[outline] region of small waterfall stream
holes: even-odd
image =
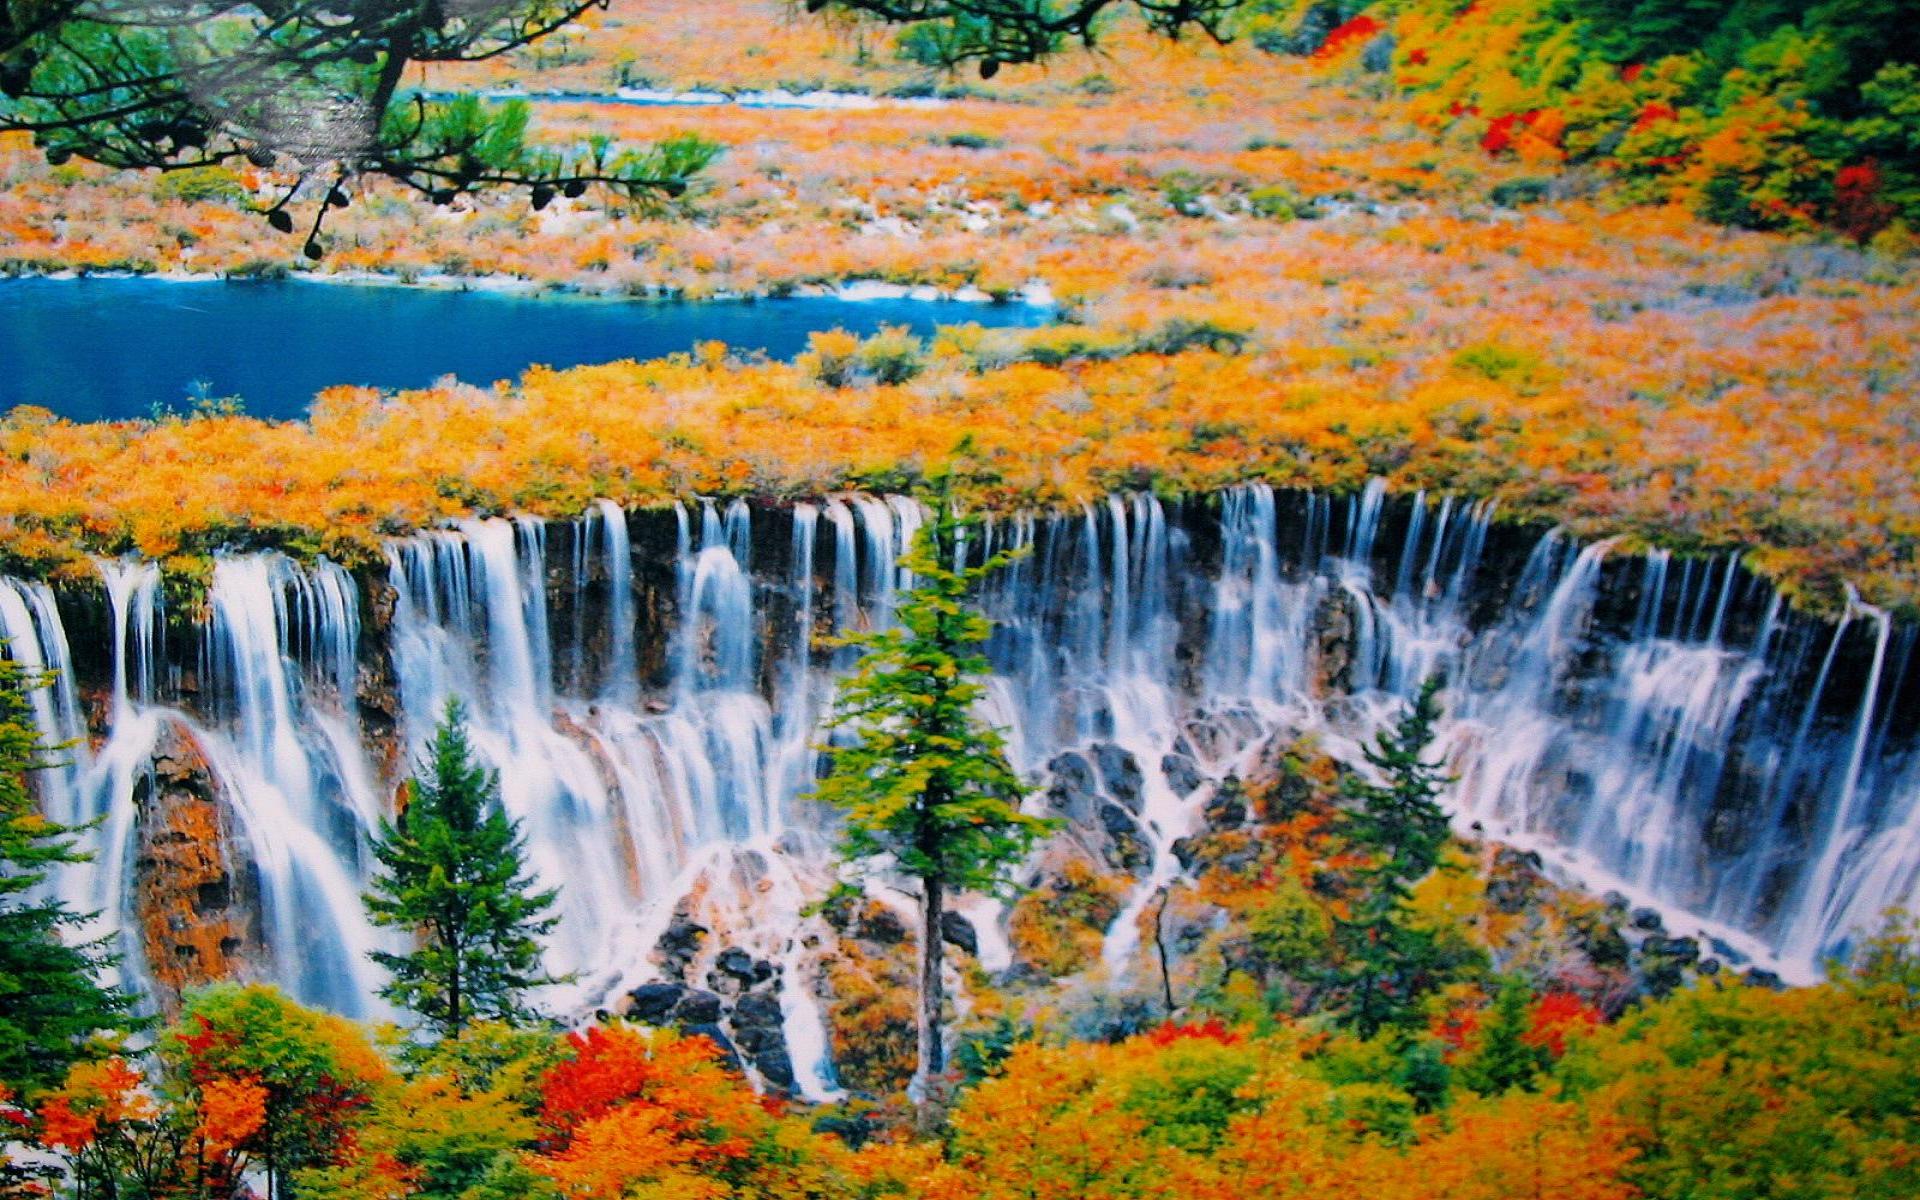
[[[135,791],[169,728],[188,738],[205,759],[258,899],[267,959],[258,969],[306,1000],[362,1016],[380,1013],[368,950],[387,943],[362,914],[370,832],[451,697],[465,702],[476,748],[500,772],[505,808],[524,825],[533,869],[562,894],[550,965],[581,977],[557,1002],[586,1009],[651,977],[651,952],[677,905],[696,893],[786,975],[781,1002],[801,1090],[821,1096],[833,1086],[803,942],[801,909],[832,880],[830,821],[805,799],[833,677],[854,655],[812,639],[886,624],[908,579],[895,564],[922,515],[901,498],[847,496],[776,510],[698,501],[643,515],[601,502],[575,523],[490,518],[391,542],[384,574],[255,554],[220,558],[199,626],[166,623],[152,564],[102,562],[103,600],[25,580],[0,580],[0,627],[16,660],[59,676],[32,703],[47,738],[74,746],[39,782],[48,811],[63,821],[104,820],[89,840],[97,861],[59,875],[60,895],[122,932],[129,972],[142,980],[133,856],[141,831]],[[1831,626],[1793,614],[1731,558],[1680,561],[1496,524],[1493,507],[1445,497],[1391,500],[1378,483],[1344,499],[1250,486],[1176,506],[1143,494],[987,524],[969,554],[1024,550],[981,597],[996,622],[988,716],[1006,729],[1014,765],[1035,782],[1076,769],[1098,801],[1082,818],[1133,837],[1145,851],[1105,958],[1117,970],[1136,952],[1136,918],[1181,867],[1172,852],[1219,781],[1280,731],[1311,733],[1347,756],[1432,673],[1442,672],[1458,822],[1531,847],[1591,882],[1688,917],[1736,950],[1802,978],[1920,883],[1920,731],[1916,731],[1915,631],[1862,604]],[[105,671],[75,661],[67,632],[93,606],[105,611]],[[1006,957],[994,905],[970,904],[987,958]]]

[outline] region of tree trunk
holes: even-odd
[[[943,914],[942,884],[936,878],[922,878],[922,926],[919,950],[919,1003],[916,1027],[917,1039],[917,1068],[915,1081],[923,1114],[928,1112],[936,1100],[940,1081],[946,1070],[946,1059],[940,1019],[944,997],[942,972],[943,960],[942,920]]]

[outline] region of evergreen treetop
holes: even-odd
[[[29,693],[51,682],[44,673],[30,671],[16,660],[0,656],[0,1084],[26,1094],[58,1084],[71,1063],[90,1056],[99,1037],[132,1025],[130,997],[98,982],[99,973],[112,963],[101,941],[70,942],[64,938],[90,917],[73,911],[39,891],[54,867],[84,862],[89,857],[76,848],[77,829],[54,822],[45,815],[28,781],[29,773],[57,765],[34,720]]]
[[[1439,866],[1450,837],[1448,818],[1436,799],[1451,780],[1443,766],[1427,761],[1440,713],[1437,696],[1443,681],[1434,676],[1423,685],[1409,709],[1393,726],[1364,748],[1365,759],[1382,775],[1382,783],[1371,783],[1350,775],[1343,785],[1350,807],[1342,814],[1341,831],[1348,843],[1365,857],[1365,864],[1354,871],[1356,886],[1345,917],[1335,921],[1335,941],[1342,955],[1327,971],[1327,979],[1342,997],[1341,1018],[1368,1038],[1385,1027],[1405,1023],[1414,1013],[1418,997],[1435,986],[1442,957],[1432,932],[1411,919],[1410,902],[1414,886]]]
[[[1444,766],[1427,761],[1441,713],[1437,696],[1444,682],[1437,676],[1428,679],[1397,723],[1363,748],[1364,759],[1382,775],[1384,782],[1376,785],[1349,775],[1344,786],[1352,805],[1342,825],[1348,840],[1371,854],[1374,863],[1363,871],[1373,891],[1404,901],[1413,885],[1437,867],[1451,836],[1449,819],[1437,799],[1452,781]]]
[[[464,708],[455,699],[449,703],[424,760],[406,787],[405,805],[393,821],[382,821],[372,851],[383,869],[365,900],[375,924],[413,931],[418,945],[409,953],[376,952],[374,958],[394,977],[380,994],[417,1014],[442,1035],[456,1034],[473,1020],[522,1020],[534,1015],[523,999],[529,990],[565,981],[544,972],[539,939],[555,927],[555,890],[536,891],[525,864],[525,845],[517,822],[508,819],[498,800],[498,775],[477,762],[466,733]]]
[[[967,604],[976,583],[1012,560],[1012,552],[999,552],[972,566],[960,562],[965,531],[978,522],[957,512],[948,493],[937,496],[933,513],[899,563],[915,580],[896,608],[897,627],[849,635],[840,642],[865,650],[855,673],[841,681],[831,725],[857,731],[851,743],[831,747],[832,769],[814,795],[847,814],[842,853],[851,860],[889,854],[902,875],[938,881],[949,889],[995,893],[1003,889],[1005,869],[1020,859],[1050,824],[1019,810],[1026,788],[1006,759],[1004,735],[974,716],[990,666],[982,648],[992,632],[992,622]]]

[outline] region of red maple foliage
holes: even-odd
[[[1532,1005],[1529,1027],[1521,1039],[1529,1045],[1543,1048],[1557,1059],[1565,1053],[1569,1036],[1574,1032],[1595,1027],[1603,1023],[1601,1012],[1571,992],[1550,992],[1539,997]]]
[[[1677,111],[1667,104],[1651,101],[1642,108],[1635,121],[1633,128],[1636,132],[1645,131],[1660,121],[1674,119],[1677,115]]]
[[[1382,31],[1384,26],[1372,16],[1360,15],[1333,29],[1315,53],[1315,58],[1324,60],[1336,56],[1353,43],[1370,38]]]
[[[1883,179],[1877,161],[1868,159],[1862,162],[1842,168],[1835,176],[1832,222],[1839,231],[1863,245],[1889,226],[1897,213],[1896,207],[1882,198]]]
[[[1219,1017],[1210,1017],[1205,1022],[1191,1023],[1164,1022],[1150,1033],[1149,1039],[1155,1046],[1167,1046],[1183,1040],[1209,1040],[1224,1045],[1236,1045],[1242,1040],[1240,1035],[1227,1027]]]

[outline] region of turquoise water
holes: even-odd
[[[783,359],[804,350],[810,332],[838,327],[865,335],[885,325],[905,325],[924,335],[941,324],[1040,325],[1051,316],[1045,308],[938,301],[807,298],[748,301],[654,302],[369,286],[330,286],[292,281],[187,283],[145,278],[0,280],[0,410],[29,403],[81,422],[148,417],[160,406],[184,411],[197,397],[237,397],[251,415],[275,419],[304,418],[314,393],[339,383],[395,388],[421,387],[448,375],[479,386],[517,378],[532,364],[561,367],[670,354],[711,339]]]

